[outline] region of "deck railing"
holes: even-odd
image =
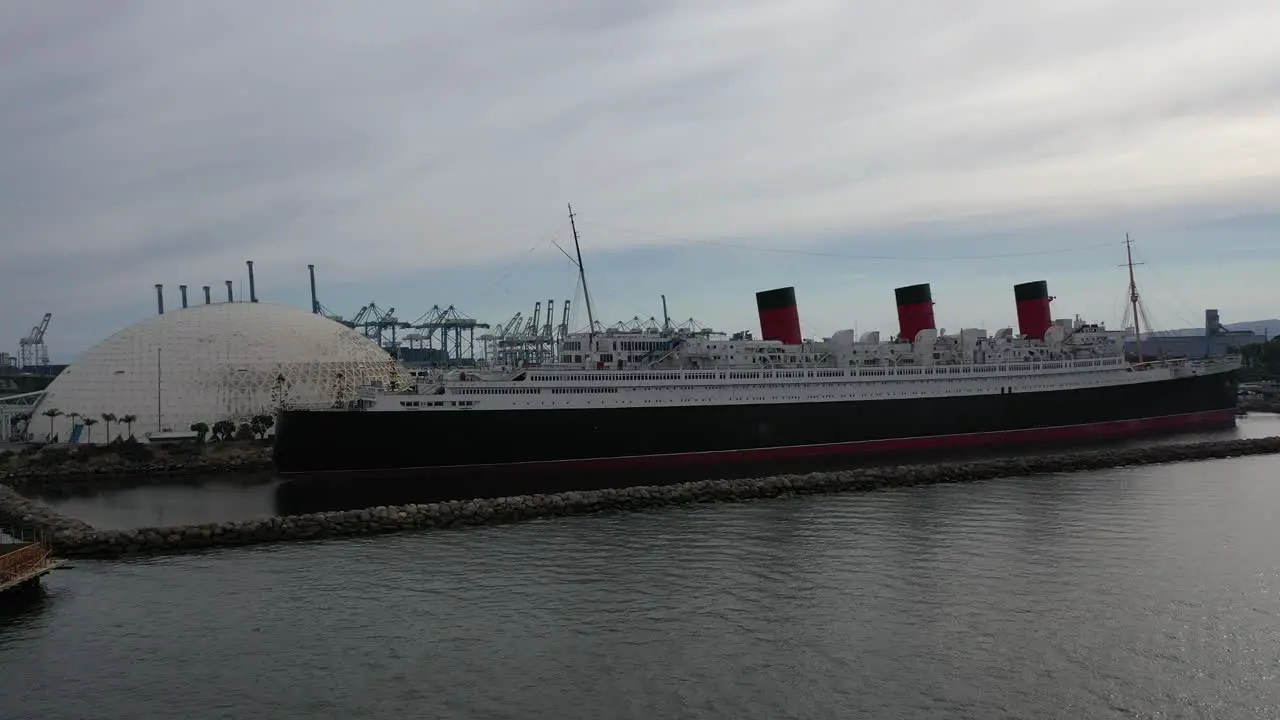
[[[45,547],[38,543],[32,543],[0,555],[0,587],[27,577],[40,569],[47,563],[51,556],[51,552]],[[9,546],[0,546],[2,548]]]
[[[26,585],[52,570],[65,564],[66,560],[55,557],[50,547],[39,533],[32,534],[0,527],[0,538],[14,540],[0,545],[0,593]]]

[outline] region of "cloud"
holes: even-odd
[[[1271,211],[1280,188],[1280,5],[1264,0],[1228,0],[1208,5],[1187,0],[970,2],[844,3],[823,0],[606,3],[601,0],[464,3],[383,2],[374,7],[333,0],[284,0],[267,13],[247,0],[202,4],[107,1],[73,4],[9,3],[0,9],[0,230],[0,291],[7,309],[0,337],[16,336],[46,309],[89,327],[88,314],[147,308],[153,282],[217,285],[251,258],[268,270],[318,263],[333,282],[362,284],[366,296],[408,274],[491,276],[541,244],[557,282],[564,265],[545,240],[567,236],[564,202],[572,200],[586,225],[597,266],[623,260],[669,282],[703,280],[715,267],[663,266],[661,258],[700,257],[689,241],[724,238],[777,248],[835,247],[853,255],[866,246],[926,256],[963,238],[972,254],[1057,247],[1070,227],[1125,228],[1136,217],[1206,218]],[[1152,252],[1180,236],[1193,247],[1212,244],[1172,230],[1153,240]],[[758,269],[765,260],[750,252],[733,263]]]

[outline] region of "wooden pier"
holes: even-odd
[[[54,557],[49,547],[38,536],[30,540],[19,539],[11,542],[0,541],[0,600],[9,593],[28,588],[38,583],[40,578],[47,573],[64,565],[68,561]]]

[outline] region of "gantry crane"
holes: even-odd
[[[33,327],[28,335],[20,339],[19,365],[24,368],[37,367],[45,367],[49,366],[48,350],[45,341],[45,336],[51,320],[52,314],[46,312],[40,324]]]
[[[378,307],[375,303],[371,302],[360,309],[350,323],[350,327],[360,330],[365,336],[389,352],[392,356],[396,356],[399,345],[397,330],[412,328],[411,324],[399,320],[395,315],[395,307],[384,310]]]
[[[475,360],[475,338],[474,333],[476,329],[489,329],[490,325],[464,315],[451,305],[442,309],[437,304],[415,321],[401,326],[421,331],[408,335],[404,338],[412,350],[427,364],[450,366],[472,364]],[[482,344],[486,336],[481,335]]]

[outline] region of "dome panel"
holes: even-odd
[[[408,384],[408,373],[371,340],[328,318],[289,307],[262,303],[235,302],[192,306],[153,316],[115,333],[85,353],[50,384],[28,427],[34,438],[56,437],[64,442],[73,436],[73,413],[99,419],[98,425],[80,430],[78,441],[106,442],[108,438],[101,414],[134,415],[133,434],[140,440],[155,431],[187,431],[194,422],[246,422],[256,414],[272,413],[283,404],[299,406],[330,406],[337,401],[354,399],[357,387],[375,382]],[[111,437],[128,435],[124,423],[112,423]],[[41,413],[53,407],[65,414],[51,420]]]

